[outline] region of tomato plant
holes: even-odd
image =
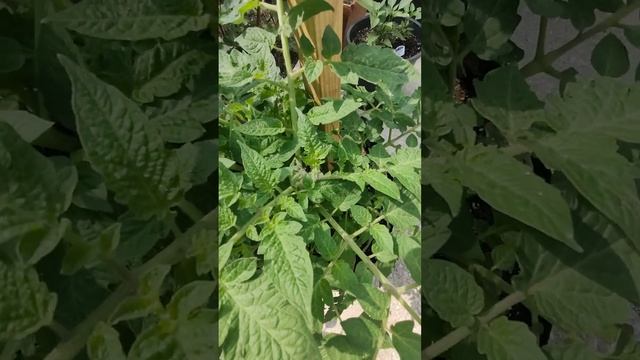
[[[307,20],[332,6],[321,0],[310,0],[291,7],[282,0],[272,3],[261,3],[261,11],[273,14],[276,18],[251,20],[255,13],[250,1],[232,1],[223,3],[220,17],[222,26],[219,55],[221,105],[220,120],[219,246],[220,256],[220,344],[222,357],[226,359],[309,359],[375,358],[380,349],[394,347],[404,360],[419,357],[419,334],[413,332],[414,322],[420,323],[420,316],[386,278],[396,263],[402,260],[408,267],[418,287],[420,283],[419,231],[420,219],[420,156],[416,137],[420,123],[420,90],[407,95],[401,90],[416,70],[391,49],[365,45],[349,45],[342,52],[340,61],[330,59],[342,49],[340,40],[331,28],[325,28],[321,41],[315,44],[308,38],[295,40],[293,33]],[[342,82],[342,98],[314,100],[305,85],[317,79],[323,71],[335,72]],[[391,297],[395,297],[414,320],[387,324]],[[356,300],[365,311],[358,317],[340,320],[341,312]],[[322,325],[334,319],[340,321],[345,334],[322,334]],[[340,121],[339,132],[324,132],[322,126]],[[404,136],[414,136],[414,147],[403,146],[398,140]],[[366,81],[376,89],[370,93],[358,84],[360,79]],[[293,51],[302,63],[294,70]],[[397,132],[381,136],[385,127]],[[375,278],[382,286],[373,286]],[[263,26],[254,26],[260,20]]]
[[[0,183],[0,359],[209,359],[216,356],[215,245],[215,179],[217,95],[213,78],[216,54],[212,33],[215,8],[205,8],[199,0],[172,2],[149,0],[136,1],[90,0],[82,1],[0,1]]]
[[[423,339],[423,359],[638,359],[640,348],[628,323],[634,305],[640,304],[640,200],[637,187],[640,84],[614,79],[630,72],[629,52],[622,38],[637,46],[638,28],[624,22],[629,15],[637,17],[640,1],[564,1],[434,0],[426,3],[424,72],[423,183],[423,314],[430,324]],[[523,52],[512,39],[521,19],[517,9],[524,5],[540,19],[537,50],[530,62],[519,65]],[[597,76],[585,79],[572,68],[559,70],[556,60],[592,37],[600,37],[590,59]],[[562,19],[574,25],[577,36],[554,50],[548,49],[548,23]],[[542,72],[559,80],[558,90],[544,101],[538,98],[526,80]],[[595,336],[608,343],[607,349],[596,349],[588,339]],[[548,342],[550,330],[566,335],[562,341]]]

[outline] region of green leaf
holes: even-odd
[[[633,45],[640,48],[640,26],[636,25],[624,25],[620,24],[624,30],[624,35],[627,40]]]
[[[596,71],[602,76],[619,77],[627,73],[630,68],[629,53],[622,41],[613,33],[610,33],[600,40],[593,50],[591,58],[591,62]]]
[[[640,99],[640,86],[636,85],[631,86],[612,79],[602,78],[595,80],[581,80],[567,85],[563,97],[552,97],[545,121],[555,130],[571,133],[579,137],[590,134],[604,135],[632,143],[640,143],[640,123],[635,120],[640,116],[640,111],[636,105]]]
[[[328,3],[323,0],[305,0],[290,8],[288,12],[289,22],[292,30],[296,30],[298,24],[307,20],[316,15],[325,11],[332,11],[333,7]]]
[[[310,257],[307,251],[304,240],[298,234],[302,226],[295,222],[280,222],[274,221],[261,233],[264,238],[261,244],[260,251],[264,253],[266,273],[279,291],[295,306],[306,316],[311,314],[311,301],[313,290],[313,272]]]
[[[359,173],[353,173],[346,177],[348,179],[356,182],[363,181],[372,187],[376,190],[395,199],[400,200],[400,194],[398,186],[394,182],[389,179],[382,173],[375,170],[369,169]]]
[[[21,138],[10,125],[0,122],[0,199],[0,229],[0,244],[11,242],[19,262],[34,263],[54,249],[67,227],[68,221],[59,219],[60,215],[69,207],[77,180],[75,168],[68,166],[55,167],[51,161],[43,156]]]
[[[519,22],[520,18],[517,11],[518,3],[512,1],[498,0],[474,0],[469,3],[463,19],[465,33],[467,37],[465,46],[467,47],[481,58],[487,60],[494,59],[499,55],[502,48],[507,44],[511,37]]]
[[[360,108],[364,104],[348,98],[344,100],[329,101],[319,106],[313,107],[307,114],[308,119],[312,124],[316,125],[332,123],[340,120]]]
[[[420,358],[421,347],[421,335],[413,332],[414,325],[413,321],[401,321],[392,326],[391,331],[392,338],[391,339],[395,348],[398,352],[401,360],[408,360]]]
[[[369,231],[370,234],[379,246],[387,253],[394,254],[394,242],[392,237],[387,227],[381,224],[374,224],[370,226]]]
[[[476,192],[485,201],[495,209],[539,230],[578,251],[582,249],[573,237],[573,227],[569,209],[558,190],[545,183],[542,179],[533,174],[532,170],[509,156],[501,153],[495,149],[483,147],[474,147],[462,152],[459,158],[459,173],[463,175],[461,179],[462,183]]]
[[[137,57],[133,67],[133,83],[132,99],[142,103],[152,102],[156,97],[166,97],[177,93],[187,81],[199,74],[209,62],[213,60],[213,56],[192,48],[181,42],[160,43]]]
[[[598,135],[583,134],[579,137],[571,133],[559,133],[539,140],[532,144],[532,148],[544,163],[549,167],[563,172],[579,192],[612,221],[620,226],[624,232],[634,244],[636,248],[640,250],[640,224],[636,220],[636,216],[640,211],[640,205],[634,180],[636,172],[632,164],[623,157],[617,153],[617,145],[614,140]]]
[[[372,221],[372,216],[370,212],[364,207],[359,205],[354,205],[349,209],[352,217],[360,226],[368,226]]]
[[[318,79],[322,73],[324,68],[324,63],[320,60],[313,60],[312,58],[308,58],[304,63],[304,74],[308,82],[311,83]],[[303,2],[304,3],[307,1]]]
[[[216,285],[213,281],[193,281],[179,289],[173,296],[170,302],[167,306],[167,310],[172,318],[186,321],[195,310],[206,305],[212,300],[212,296],[215,289]]]
[[[285,132],[285,128],[280,121],[270,118],[263,119],[255,119],[242,124],[233,129],[245,135],[256,136],[271,136],[279,134]]]
[[[248,177],[250,178],[256,188],[262,191],[272,192],[274,187],[278,184],[278,178],[276,174],[269,166],[265,158],[257,152],[245,144],[240,142],[241,154],[244,168]]]
[[[119,339],[119,335],[116,330],[102,322],[99,322],[96,326],[87,342],[87,354],[90,360],[126,360],[126,357]]]
[[[348,292],[352,295],[357,298],[363,309],[370,317],[377,320],[381,320],[388,316],[390,297],[389,293],[384,293],[370,285],[360,281],[351,268],[344,260],[337,260],[331,270],[332,285]]]
[[[120,223],[114,223],[104,229],[93,238],[84,238],[74,239],[69,242],[67,250],[63,259],[61,273],[66,274],[72,274],[84,267],[88,268],[97,265],[103,257],[110,257],[119,244],[121,225]]]
[[[184,143],[196,140],[204,134],[205,130],[202,124],[215,120],[218,103],[212,98],[193,99],[189,96],[177,101],[173,100],[163,100],[160,108],[149,108],[145,109],[152,122],[158,125],[165,141],[175,143]]]
[[[235,40],[242,48],[244,50],[250,54],[265,55],[269,54],[275,44],[276,34],[270,32],[261,28],[253,27],[246,28],[242,34],[235,38]]]
[[[155,215],[164,216],[172,204],[179,200],[182,195],[182,190],[179,185],[178,169],[175,158],[171,158],[162,141],[158,130],[135,104],[114,87],[103,82],[62,55],[59,59],[64,66],[71,80],[73,89],[73,106],[76,117],[78,132],[87,157],[95,169],[103,176],[108,187],[116,193],[116,200],[126,204],[135,212],[142,216]]]
[[[3,55],[0,59],[0,74],[12,72],[21,69],[24,64],[26,60],[24,49],[21,44],[14,39],[0,36],[0,46],[3,50]]]
[[[301,359],[320,360],[320,355],[318,349],[318,345],[313,337],[310,329],[306,324],[305,315],[288,301],[295,299],[288,298],[271,282],[270,277],[260,276],[255,279],[245,282],[222,282],[220,305],[221,333],[228,333],[224,341],[220,343],[221,351],[225,358],[278,359],[287,359],[294,360]]]
[[[22,268],[18,266],[10,266],[0,261],[0,282],[2,286],[0,290],[0,341],[20,340],[52,322],[57,302],[56,294],[50,293],[45,284],[39,280],[37,272],[32,268]]]
[[[606,327],[627,321],[631,313],[631,307],[628,301],[586,277],[575,269],[564,265],[555,257],[547,252],[536,242],[536,238],[524,233],[517,236],[519,243],[518,260],[523,273],[516,278],[516,286],[521,289],[526,288],[529,296],[526,302],[547,319],[567,331],[594,333]]]
[[[435,259],[431,259],[424,262],[424,273],[426,276],[422,285],[423,292],[429,305],[436,311],[441,318],[449,322],[452,326],[457,327],[472,324],[474,316],[484,309],[484,299],[483,290],[476,283],[472,275],[453,263],[447,261]]]
[[[340,54],[342,48],[342,44],[340,39],[330,25],[327,25],[324,30],[322,38],[322,55],[325,59],[329,59],[335,55]]]
[[[387,169],[390,175],[391,175],[395,178],[408,190],[417,198],[419,199],[421,195],[421,181],[420,176],[412,167],[408,166],[396,165],[392,165]]]
[[[260,1],[258,0],[232,0],[221,3],[220,16],[218,20],[220,25],[231,24],[231,23],[238,24],[242,22],[246,13],[254,9],[259,7]]]
[[[487,74],[482,81],[475,81],[474,85],[478,96],[472,100],[474,108],[484,117],[489,120],[504,133],[512,133],[519,130],[525,130],[529,128],[534,118],[531,114],[535,114],[535,110],[541,109],[544,105],[537,97],[529,87],[519,69],[515,66],[502,67]]]
[[[552,360],[603,360],[603,358],[593,351],[585,344],[573,343],[574,344],[562,345],[554,345],[549,347],[545,347],[545,350],[549,353]]]
[[[419,284],[421,283],[421,271],[422,261],[421,252],[422,248],[420,243],[413,238],[405,235],[396,235],[396,241],[398,245],[398,254],[408,269],[413,279]]]
[[[504,317],[499,317],[487,325],[482,326],[478,333],[477,345],[479,353],[486,355],[489,359],[502,360],[548,360],[538,346],[536,337],[529,330],[525,324],[520,322],[511,321]]]
[[[332,69],[345,81],[349,79],[354,74],[360,78],[377,85],[385,88],[392,93],[396,92],[400,93],[402,88],[409,80],[409,76],[411,69],[410,63],[397,56],[394,51],[388,48],[381,48],[364,45],[357,45],[349,44],[343,51],[340,62],[331,62]]]
[[[305,222],[307,221],[307,216],[306,218],[305,212],[301,205],[296,202],[294,198],[287,196],[281,198],[280,203],[281,207],[287,212],[287,214],[295,219]]]
[[[217,316],[215,310],[202,309],[183,322],[167,319],[162,319],[155,324],[147,328],[137,337],[130,350],[127,360],[143,360],[155,358],[204,360],[216,355],[216,347],[211,340],[216,334],[216,328]]]
[[[134,3],[124,0],[85,0],[64,10],[46,18],[45,21],[61,25],[82,34],[94,37],[106,39],[135,41],[139,40],[159,38],[170,40],[183,36],[190,32],[204,29],[209,25],[210,19],[208,14],[202,14],[203,8],[200,0],[186,0],[179,3],[173,3],[160,0],[142,0]]]

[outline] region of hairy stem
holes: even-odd
[[[448,350],[463,340],[472,333],[469,327],[464,326],[454,330],[425,349],[422,354],[423,354],[422,359],[434,359]],[[526,296],[522,291],[517,291],[504,298],[493,306],[483,315],[477,318],[478,322],[481,324],[486,324],[506,311],[515,305],[525,300]]]
[[[355,242],[353,238],[342,228],[324,208],[319,207],[319,210],[331,225],[347,244],[356,254],[373,274],[378,278],[384,289],[397,299],[398,301],[418,324],[421,324],[421,318],[413,308],[409,305],[398,291],[382,273],[371,261]]]
[[[295,87],[290,50],[289,47],[289,42],[284,30],[284,25],[287,20],[284,7],[284,0],[277,0],[276,2],[280,36],[283,56],[287,75],[289,98],[289,105],[291,124],[291,128],[295,133],[297,125],[297,108],[295,94]]]

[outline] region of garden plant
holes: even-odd
[[[427,326],[423,329],[422,358],[431,359],[550,360],[640,359],[640,345],[629,322],[640,299],[640,199],[638,194],[640,126],[640,83],[620,78],[633,71],[628,46],[639,46],[640,27],[627,23],[638,19],[639,0],[567,1],[434,0],[425,3],[423,70],[423,237],[423,313]],[[517,9],[526,7],[539,18],[539,37],[533,60],[519,67],[523,52],[512,40],[521,19]],[[560,69],[555,61],[591,38],[598,41],[590,57],[595,76],[580,76],[574,68]],[[576,28],[576,37],[555,49],[548,48],[548,23],[562,19]],[[539,99],[526,80],[543,73],[558,80],[558,88],[547,99]]]
[[[215,8],[207,7],[199,0],[169,1],[148,0],[16,1],[0,1],[0,360],[209,359],[216,358],[217,301],[215,295],[217,272],[215,190],[217,96],[215,86]]]
[[[280,0],[260,3],[245,0],[223,2],[220,15],[219,83],[220,87],[219,240],[219,339],[221,359],[375,359],[382,348],[394,348],[403,360],[420,358],[420,335],[412,330],[421,317],[400,295],[420,286],[420,154],[418,143],[420,120],[420,90],[406,96],[401,89],[416,72],[410,63],[397,56],[392,49],[361,44],[344,47],[335,31],[328,25],[317,41],[300,31],[304,22],[333,7],[323,0],[305,0],[294,6]],[[342,80],[341,98],[314,100],[309,87],[324,71],[333,72]],[[400,260],[408,267],[416,284],[396,289],[387,278],[390,272]],[[392,325],[387,323],[392,297],[399,301],[412,318]],[[258,27],[257,8],[275,14],[278,28]],[[355,301],[364,309],[362,315],[344,320],[339,315]],[[345,334],[323,334],[323,325],[333,320],[339,322]],[[360,78],[376,85],[371,93],[357,85]],[[384,127],[397,130],[393,136],[381,137]],[[292,47],[301,63],[294,71]],[[326,133],[326,126],[338,122],[340,126]],[[397,140],[408,135],[407,146]]]

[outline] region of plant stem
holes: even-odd
[[[178,203],[178,208],[184,213],[195,223],[199,221],[203,216],[202,212],[192,203],[188,201],[185,199]]]
[[[71,331],[68,338],[65,342],[59,343],[43,360],[69,360],[74,358],[82,349],[85,345],[87,339],[98,322],[106,320],[123,300],[135,292],[137,286],[137,282],[125,281],[99,306]],[[194,226],[186,233],[157,254],[152,258],[132,271],[132,279],[138,279],[143,274],[147,272],[154,267],[163,264],[173,265],[183,259],[190,244],[191,236],[191,231],[197,231],[200,227]],[[215,218],[217,209],[207,214],[205,218],[211,217]]]
[[[291,57],[288,39],[283,30],[285,22],[287,21],[284,8],[284,0],[276,0],[277,13],[278,17],[280,38],[283,52],[282,52],[285,64],[287,75],[289,98],[289,104],[291,124],[291,129],[296,133],[297,123],[297,108],[295,94],[295,85],[293,75]]]
[[[398,301],[418,324],[421,324],[421,318],[409,304],[408,305],[402,296],[398,291],[382,273],[371,261],[355,242],[352,237],[348,234],[346,232],[324,208],[320,207],[319,208],[320,213],[327,219],[330,224],[367,267],[379,280],[384,289],[388,291],[391,295],[395,297]]]
[[[434,359],[454,346],[471,334],[471,328],[464,326],[454,330],[425,349],[422,354],[423,354],[422,359]],[[522,291],[517,291],[504,298],[493,306],[483,315],[477,318],[480,324],[486,324],[515,305],[525,300],[526,296]]]
[[[234,243],[240,240],[245,234],[248,228],[256,223],[263,215],[265,210],[275,205],[280,198],[285,196],[289,194],[294,191],[294,188],[290,186],[277,196],[268,203],[256,211],[252,218],[251,218],[227,241]]]
[[[611,27],[617,26],[619,22],[634,11],[640,8],[640,1],[634,1],[625,6],[601,22],[590,29],[577,35],[576,37],[562,46],[538,58],[536,58],[524,66],[521,70],[522,74],[526,77],[532,76],[544,71],[548,64],[552,64],[569,51],[595,35]]]
[[[546,38],[548,23],[548,18],[541,15],[540,20],[538,38],[534,59],[539,59],[543,57],[545,52],[546,42]]]
[[[266,10],[277,12],[278,11],[278,7],[275,5],[267,3],[263,1],[261,2],[260,3],[260,7]]]

